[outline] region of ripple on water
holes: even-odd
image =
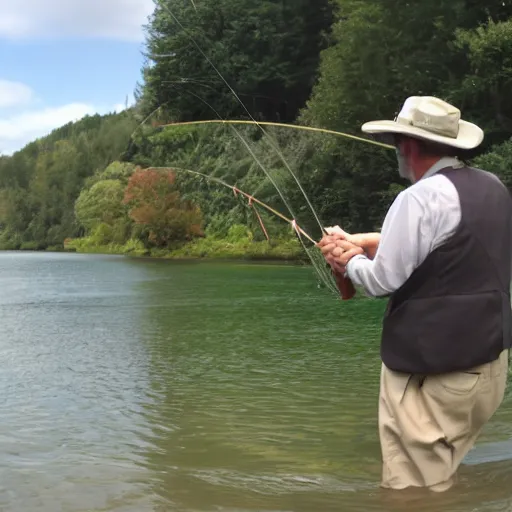
[[[17,254],[15,258],[0,252],[1,315],[0,354],[4,363],[0,378],[0,510],[30,512],[81,511],[244,512],[362,512],[408,510],[417,512],[510,510],[510,500],[512,405],[510,396],[482,437],[480,448],[468,457],[458,490],[442,496],[408,496],[398,503],[379,491],[380,451],[377,435],[377,401],[379,377],[378,335],[383,305],[368,301],[339,302],[317,290],[310,270],[291,267],[177,264],[94,256]]]

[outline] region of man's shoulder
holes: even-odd
[[[467,166],[458,170],[461,172],[453,172],[451,171],[446,175],[457,188],[463,187],[468,191],[467,186],[472,193],[477,192],[485,193],[486,194],[491,191],[508,200],[510,199],[510,193],[508,188],[499,176],[489,171],[476,167]]]
[[[458,200],[458,193],[453,183],[443,174],[436,174],[418,181],[399,193],[402,201],[407,201],[411,200],[423,203],[427,206],[430,204],[434,205],[437,200],[447,201],[454,201]]]
[[[425,221],[432,216],[437,217],[440,213],[443,215],[447,212],[455,212],[460,209],[460,205],[458,193],[453,184],[445,177],[441,175],[435,175],[419,181],[402,190],[396,197],[390,209],[391,216],[400,218],[403,217],[410,218],[414,217]]]
[[[489,171],[476,167],[469,167],[466,169],[474,174],[474,175],[483,180],[486,180],[495,184],[502,188],[506,189],[506,186],[499,176]]]

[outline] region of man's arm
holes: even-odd
[[[367,296],[382,297],[390,295],[404,284],[413,272],[426,258],[434,250],[441,245],[456,231],[461,219],[460,203],[457,190],[445,176],[435,176],[417,183],[399,194],[386,215],[374,259],[351,250],[350,244],[340,251],[335,249],[338,243],[343,246],[345,242],[337,242],[330,237],[324,237],[325,242],[319,244],[326,257],[334,258],[334,264],[342,269],[355,285],[363,287]]]
[[[375,232],[377,233],[364,233],[351,235],[348,241],[362,248],[365,252],[367,257],[371,260],[375,258],[380,242],[381,237],[381,233]]]
[[[352,280],[354,284],[363,287],[367,295],[375,297],[386,297],[401,287],[414,271],[424,260],[432,249],[435,229],[430,209],[423,199],[409,188],[399,195],[391,207],[384,221],[379,243],[373,260],[363,255],[357,255],[348,262],[347,269],[347,276]]]

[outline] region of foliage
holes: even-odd
[[[304,259],[304,254],[301,246],[297,240],[274,240],[269,242],[265,241],[254,242],[247,238],[242,238],[233,240],[217,239],[208,237],[203,239],[199,239],[193,243],[174,250],[169,256],[175,258],[202,258],[207,257],[211,258],[232,259],[265,260],[297,260]]]
[[[333,9],[329,0],[295,0],[291,3],[272,0],[209,0],[200,2],[155,0],[156,8],[147,27],[146,54],[149,61],[144,70],[144,85],[140,94],[145,112],[149,113],[160,107],[163,119],[180,120],[213,118],[218,111],[223,117],[246,114],[233,95],[194,44],[194,41],[215,64],[230,85],[234,88],[253,116],[262,119],[278,119],[291,121],[307,99],[317,76],[319,53],[326,45],[324,33],[330,29]]]
[[[256,212],[245,197],[214,181],[186,171],[192,170],[223,181],[253,195],[296,222],[316,239],[321,235],[319,224],[297,182],[301,183],[322,225],[339,224],[349,231],[379,230],[387,208],[407,183],[399,178],[393,151],[336,136],[277,128],[227,125],[161,126],[164,122],[248,116],[235,97],[194,43],[198,44],[257,119],[295,122],[360,135],[360,124],[372,119],[393,118],[408,95],[433,94],[459,105],[465,119],[480,124],[487,134],[481,149],[467,156],[474,164],[497,174],[512,188],[512,101],[507,93],[512,79],[512,2],[506,1],[445,0],[413,3],[403,0],[227,0],[177,1],[155,0],[156,9],[146,28],[146,61],[135,107],[118,114],[88,116],[78,122],[65,125],[10,156],[0,156],[0,248],[34,250],[46,248],[184,257],[302,257],[303,251],[289,225],[262,208],[257,209],[270,239],[268,243]]]
[[[77,221],[89,231],[93,229],[99,224],[103,223],[107,225],[111,226],[121,219],[126,216],[126,211],[123,206],[122,201],[124,194],[124,187],[120,181],[111,179],[98,181],[89,189],[84,189],[78,198],[75,205],[75,209]]]
[[[74,251],[86,253],[119,254],[134,256],[145,256],[149,254],[148,250],[140,240],[130,239],[123,244],[109,243],[99,243],[98,239],[91,237],[85,237],[77,239],[66,239],[64,246],[67,251]]]
[[[0,247],[16,249],[29,246],[34,248],[61,247],[65,238],[82,235],[84,231],[75,218],[75,203],[87,181],[97,170],[102,170],[112,161],[119,158],[128,146],[131,134],[137,125],[132,111],[126,111],[120,114],[111,114],[104,116],[88,116],[76,123],[70,123],[54,131],[48,136],[31,143],[10,157],[0,157],[0,226],[2,230],[0,237]]]
[[[194,237],[202,235],[201,225],[202,221],[201,213],[198,207],[190,202],[182,199],[175,185],[175,174],[170,171],[143,170],[139,169],[134,172],[130,178],[125,191],[123,202],[130,207],[129,215],[134,222],[146,228],[144,232],[149,243],[157,247],[169,247],[172,242],[189,240]]]
[[[476,167],[479,167],[495,174],[503,181],[510,191],[512,191],[512,142],[510,140],[496,146],[489,152],[475,159],[473,163]]]
[[[464,103],[474,114],[476,121],[484,125],[489,143],[500,142],[509,137],[512,129],[512,102],[509,91],[512,77],[512,21],[508,19],[499,23],[490,18],[485,23],[472,30],[457,29],[455,43],[457,48],[466,55],[469,62],[469,68],[467,74],[462,77],[461,84],[458,94],[459,101]]]

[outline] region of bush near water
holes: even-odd
[[[396,0],[295,0],[291,2],[236,0],[203,0],[194,6],[189,0],[173,2],[173,13],[187,29],[186,34],[159,0],[146,28],[146,63],[136,95],[136,104],[122,113],[88,117],[58,129],[10,156],[0,156],[0,248],[20,250],[68,250],[176,257],[234,257],[300,259],[304,253],[288,224],[259,208],[268,239],[252,206],[229,188],[182,171],[189,169],[225,180],[295,219],[314,237],[321,235],[316,222],[286,165],[293,169],[324,224],[339,224],[349,231],[372,231],[379,228],[388,206],[407,184],[399,179],[393,151],[333,135],[267,127],[268,138],[257,127],[215,124],[164,126],[173,123],[218,118],[249,119],[241,105],[190,40],[191,35],[239,95],[251,115],[258,120],[300,124],[360,135],[360,124],[372,119],[394,117],[407,95],[436,95],[461,107],[464,118],[479,124],[487,132],[483,146],[470,156],[473,164],[496,173],[512,187],[512,96],[508,93],[512,70],[512,6],[509,2],[429,1],[413,3]],[[264,167],[293,210],[291,214],[260,164]],[[142,171],[149,167],[162,168],[154,171]]]

